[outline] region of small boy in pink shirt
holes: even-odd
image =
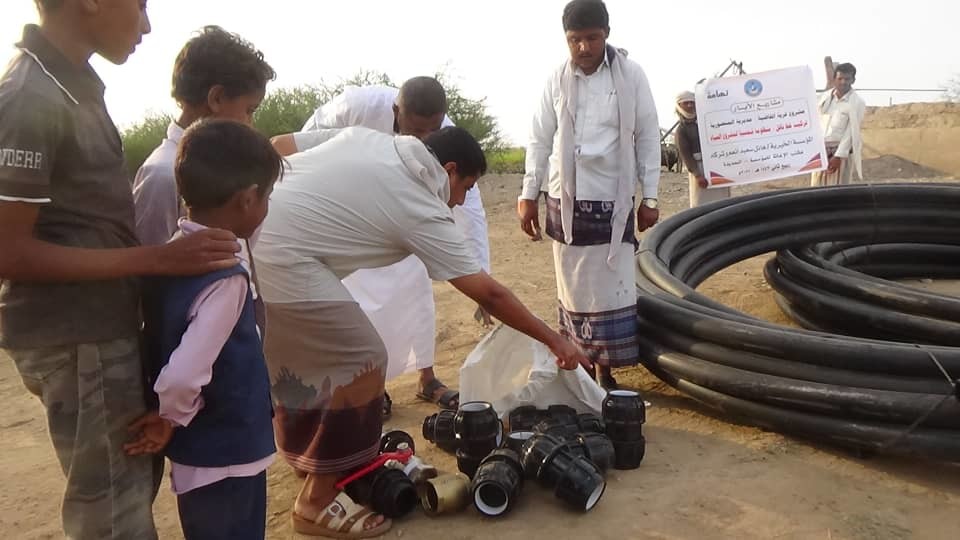
[[[244,250],[235,267],[198,276],[151,279],[144,284],[143,302],[145,347],[151,380],[159,401],[159,409],[142,417],[133,427],[140,435],[124,448],[131,454],[162,452],[171,460],[171,484],[177,496],[182,529],[186,540],[260,540],[264,539],[266,503],[266,470],[275,455],[269,380],[256,321],[250,283],[250,263]],[[240,239],[252,239],[266,216],[272,187],[282,174],[283,161],[266,138],[243,124],[225,120],[210,120],[198,122],[184,133],[176,159],[177,187],[187,209],[187,217],[180,220],[178,236],[188,236],[211,226],[231,231]]]

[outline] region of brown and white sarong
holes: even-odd
[[[266,303],[269,326],[264,345],[266,359],[270,370],[275,415],[274,422],[279,451],[294,468],[310,474],[330,474],[341,473],[369,463],[378,454],[382,425],[382,413],[387,356],[382,340],[357,303],[340,301],[312,301],[291,303]]]

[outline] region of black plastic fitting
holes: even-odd
[[[535,435],[535,432],[531,431],[513,431],[508,434],[505,440],[504,447],[512,450],[518,454],[518,457],[522,452],[523,446],[529,439]]]
[[[605,424],[601,418],[591,413],[579,414],[577,420],[580,433],[606,433]]]
[[[388,453],[397,452],[404,443],[411,452],[416,452],[414,439],[409,433],[399,430],[393,430],[382,435],[380,442],[380,453]]]
[[[523,484],[523,468],[518,454],[510,449],[502,448],[493,452],[482,461],[473,479],[471,489],[474,505],[479,512],[489,517],[496,517],[504,515],[510,511],[520,494]]]
[[[542,413],[534,406],[528,405],[515,408],[508,415],[508,423],[510,431],[532,431],[533,427],[541,420]]]
[[[565,441],[573,441],[576,437],[580,430],[574,415],[572,423],[570,418],[550,418],[540,421],[534,428],[534,432],[544,434],[551,435]]]
[[[587,456],[602,473],[613,467],[616,461],[616,451],[615,446],[611,439],[606,435],[601,433],[581,433],[578,437],[578,442],[585,450],[586,458]]]
[[[576,424],[578,413],[574,408],[566,405],[549,405],[546,412],[548,417],[571,424]]]
[[[419,502],[419,498],[415,485],[401,470],[384,467],[380,467],[347,485],[344,489],[352,499],[359,504],[367,505],[376,512],[391,519],[397,519],[405,516],[415,509]]]
[[[613,441],[612,444],[615,452],[614,461],[614,468],[621,470],[631,470],[639,467],[645,455],[645,440],[642,436],[638,441]]]
[[[472,479],[475,475],[482,461],[486,457],[487,453],[473,453],[465,448],[459,448],[456,452],[457,465],[460,472]]]
[[[454,451],[460,446],[460,442],[456,435],[455,426],[455,421],[456,411],[442,410],[425,418],[422,428],[423,437],[428,441],[447,451]]]
[[[502,435],[502,425],[496,412],[491,404],[486,402],[469,402],[462,405],[455,415],[454,422],[454,429],[456,434],[461,441],[461,446],[469,446],[475,444],[487,445],[492,439],[495,443],[491,450],[499,445]]]

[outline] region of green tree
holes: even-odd
[[[164,139],[168,127],[172,119],[169,115],[158,113],[150,113],[141,121],[125,130],[122,135],[125,156],[128,170],[132,177],[149,155]]]
[[[303,86],[292,88],[281,88],[270,92],[259,107],[254,119],[255,127],[269,137],[301,130],[305,122],[317,108],[341,93],[346,86],[392,85],[389,76],[382,72],[368,71],[361,71],[351,77],[334,83],[321,83],[315,86]]]
[[[363,70],[348,78],[336,82],[275,89],[270,92],[261,104],[254,118],[254,126],[268,137],[298,131],[317,108],[342,92],[346,86],[358,86],[379,85],[396,86],[385,72]],[[487,110],[486,98],[472,99],[465,97],[457,84],[453,83],[445,73],[441,72],[437,76],[446,89],[448,100],[448,114],[454,123],[470,132],[481,144],[488,155],[502,150],[505,146],[496,120]],[[150,153],[162,142],[171,119],[167,114],[152,114],[123,132],[128,170],[134,175]]]

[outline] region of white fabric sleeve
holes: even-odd
[[[491,270],[490,259],[490,250],[488,236],[488,225],[479,188],[475,187],[467,192],[464,204],[453,209],[454,218],[458,227],[463,234],[467,243],[483,270],[490,274]]]
[[[849,111],[850,117],[844,134],[839,144],[835,155],[843,159],[848,158],[854,148],[855,138],[860,135],[854,131],[858,131],[862,125],[865,112],[865,107],[863,102],[859,100],[851,100],[849,107]]]
[[[647,77],[641,67],[636,66],[635,79],[634,83],[637,91],[636,102],[636,133],[635,138],[637,175],[643,198],[658,198],[658,193],[661,165],[660,129],[656,107]]]
[[[146,246],[163,245],[179,230],[178,223],[181,213],[180,201],[176,183],[173,163],[155,163],[149,160],[139,169],[135,177],[133,192],[135,211],[135,229],[141,244]]]
[[[405,233],[404,243],[406,248],[423,262],[431,279],[435,281],[445,281],[479,273],[481,268],[466,240],[454,222],[452,214],[438,214],[424,218],[414,225]]]
[[[541,191],[546,191],[549,178],[549,158],[553,150],[553,140],[558,127],[558,123],[553,98],[556,81],[556,74],[552,74],[546,85],[533,119],[530,136],[525,158],[525,171],[520,199],[531,200],[538,200]]]
[[[320,129],[320,130],[301,132],[292,134],[298,152],[303,152],[320,145],[328,141],[339,134],[343,130],[339,129]]]

